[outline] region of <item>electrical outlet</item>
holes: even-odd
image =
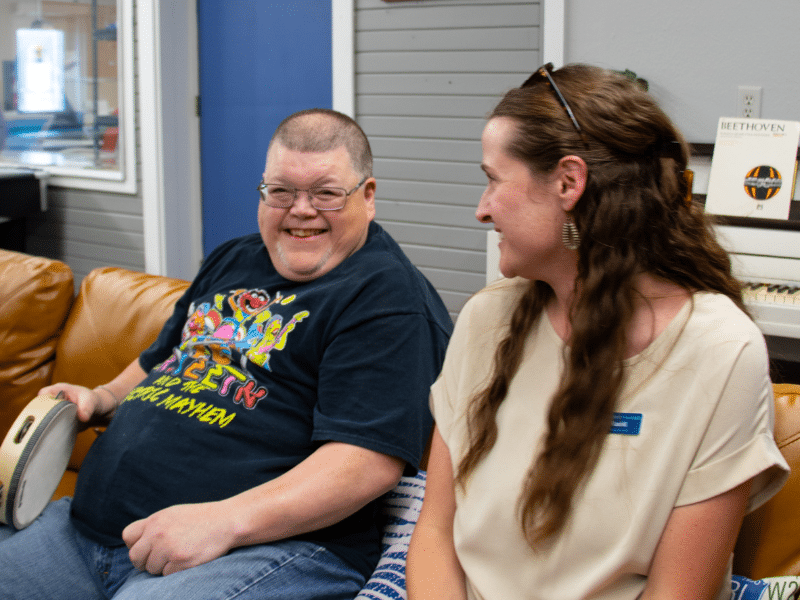
[[[737,116],[741,118],[761,118],[761,102],[762,90],[761,86],[739,86],[737,100]]]

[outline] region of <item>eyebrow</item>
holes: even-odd
[[[314,182],[309,186],[313,188],[320,187],[338,187],[342,188],[346,187],[345,185],[340,183],[334,178],[327,176],[323,176],[314,180]],[[294,182],[290,182],[285,178],[279,177],[270,181],[265,178],[262,178],[262,183],[276,183],[290,187],[298,187]]]

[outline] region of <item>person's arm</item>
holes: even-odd
[[[641,600],[660,599],[686,599],[701,600],[714,598],[720,587],[745,514],[751,486],[751,479],[735,488],[708,500],[673,509],[657,547]]]
[[[318,449],[304,461],[278,478],[222,501],[172,506],[131,524],[123,531],[123,538],[129,549],[130,559],[136,568],[155,574],[168,575],[215,559],[236,547],[275,541],[333,525],[393,488],[401,477],[405,463],[397,458],[345,443],[329,442]]]
[[[455,498],[452,466],[450,453],[437,428],[434,428],[429,459],[424,500],[420,516],[413,533],[408,553],[406,569],[408,599],[413,600],[466,600],[467,596],[464,572],[456,556],[453,539],[453,522],[455,511]]]
[[[77,416],[80,421],[91,425],[96,421],[107,420],[112,417],[116,409],[129,392],[146,377],[146,373],[141,367],[137,358],[133,361],[116,377],[109,382],[93,389],[66,383],[58,383],[42,388],[38,394],[56,396],[60,393],[64,392],[64,398],[77,405]]]

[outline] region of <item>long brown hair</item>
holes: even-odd
[[[563,378],[550,406],[542,449],[530,468],[518,503],[523,533],[534,548],[562,530],[568,518],[574,496],[599,458],[623,382],[622,362],[626,351],[626,330],[634,310],[634,278],[643,271],[668,280],[691,292],[702,290],[724,293],[743,309],[740,283],[731,276],[729,256],[719,245],[702,210],[685,202],[689,187],[683,175],[689,155],[685,140],[652,98],[636,84],[612,72],[584,65],[569,65],[552,74],[584,132],[581,137],[545,81],[509,91],[489,117],[510,117],[518,127],[505,152],[528,165],[534,175],[551,172],[563,156],[578,155],[588,164],[586,189],[571,213],[580,235],[575,299],[570,311],[571,334]],[[459,465],[457,480],[464,487],[471,472],[494,445],[497,434],[495,416],[521,361],[525,340],[553,293],[547,284],[535,280],[521,298],[511,318],[507,333],[495,352],[493,371],[487,386],[473,397],[468,414],[469,448]]]

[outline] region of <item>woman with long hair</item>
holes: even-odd
[[[555,71],[547,64],[503,98],[490,116],[482,135],[483,168],[488,181],[475,216],[498,231],[502,279],[476,294],[460,313],[441,376],[432,388],[431,403],[436,422],[429,463],[426,496],[407,561],[409,599],[539,599],[730,598],[730,560],[742,517],[777,492],[789,469],[773,441],[773,398],[764,339],[742,305],[740,285],[702,210],[688,202],[687,142],[651,97],[634,82],[609,70],[574,64]]]

